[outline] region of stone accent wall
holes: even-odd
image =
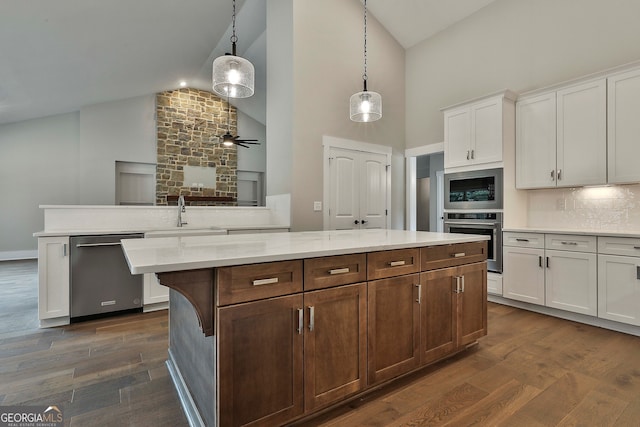
[[[159,93],[156,98],[157,130],[156,205],[167,205],[167,195],[202,196],[232,197],[234,202],[189,202],[193,205],[236,205],[237,195],[237,146],[225,147],[217,139],[227,131],[228,103],[211,92],[188,88]],[[185,165],[216,168],[216,189],[189,187],[190,183],[184,183],[184,169]],[[230,121],[230,134],[236,135],[237,117],[235,108],[231,106]]]

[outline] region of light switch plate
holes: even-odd
[[[313,208],[314,211],[319,212],[317,211],[322,211],[322,202],[320,201],[314,201]]]

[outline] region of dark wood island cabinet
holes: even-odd
[[[411,242],[411,247],[321,256],[301,256],[290,259],[178,271],[157,272],[160,282],[171,288],[169,368],[191,423],[209,426],[270,426],[287,424],[366,393],[373,388],[461,351],[487,333],[486,272],[486,243],[482,237],[468,243],[469,236],[451,235],[456,243]]]

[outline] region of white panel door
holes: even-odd
[[[358,228],[356,221],[360,222],[359,183],[360,179],[359,166],[359,153],[355,151],[347,150],[336,148],[332,148],[330,154],[330,198],[329,202],[330,216],[330,229],[347,229]]]
[[[557,186],[569,186],[606,184],[607,176],[606,154],[607,150],[606,105],[606,80],[602,79],[557,91]]]
[[[470,164],[471,135],[471,125],[470,108],[467,107],[445,112],[444,117],[444,138],[444,163],[445,169],[460,166],[465,166]]]
[[[633,325],[640,326],[640,258],[608,255],[598,255],[598,317]]]
[[[596,254],[565,251],[547,250],[545,254],[547,258],[545,262],[546,266],[546,306],[588,315],[597,315],[597,267]]]
[[[503,254],[504,261],[503,266],[503,296],[512,299],[540,305],[544,305],[545,301],[545,271],[543,265],[543,261],[544,249],[513,247],[503,247]]]
[[[471,106],[471,133],[472,137],[470,157],[473,163],[479,163],[500,162],[503,160],[502,151],[503,147],[502,132],[502,96],[498,99],[494,99],[475,105]]]
[[[329,229],[380,228],[386,228],[387,212],[387,156],[383,154],[363,152],[338,148],[331,148],[329,164],[330,183],[329,200]]]
[[[640,145],[637,140],[640,133],[640,70],[635,70],[616,75],[608,78],[608,107],[607,111],[608,119],[608,183],[624,183],[640,181],[640,169],[637,164],[640,156]]]
[[[387,209],[386,205],[387,169],[387,156],[382,154],[370,153],[363,153],[359,153],[360,161],[361,178],[358,193],[360,200],[359,214],[362,228],[385,228]]]
[[[516,107],[516,187],[520,189],[554,187],[556,186],[555,174],[556,166],[556,96],[554,92],[518,101]]]

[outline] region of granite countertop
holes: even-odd
[[[578,230],[574,229],[560,229],[532,227],[507,227],[503,228],[503,232],[524,232],[539,233],[558,234],[581,235],[586,235],[608,237],[623,237],[640,238],[640,230],[613,230],[591,229],[582,229]]]
[[[488,236],[461,234],[406,231],[402,230],[371,229],[365,230],[321,231],[235,235],[199,236],[123,240],[122,244],[130,270],[134,274],[165,272],[297,259],[396,249],[481,241],[488,240]]]

